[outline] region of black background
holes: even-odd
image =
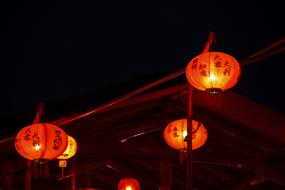
[[[6,119],[35,109],[38,102],[55,103],[69,97],[83,94],[99,88],[129,80],[133,77],[159,73],[163,75],[174,72],[186,66],[189,60],[201,51],[210,31],[216,32],[217,41],[213,49],[231,54],[239,60],[248,56],[272,43],[285,35],[283,6],[281,1],[236,2],[232,1],[223,2],[219,1],[200,2],[196,1],[156,1],[118,1],[38,2],[23,2],[19,4],[12,2],[8,5],[2,6],[3,11],[1,36],[2,46],[0,86],[1,90],[0,103],[1,118]],[[241,80],[233,90],[285,114],[284,87],[284,68],[285,55],[282,53],[273,57],[243,67]]]

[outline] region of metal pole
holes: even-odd
[[[187,190],[192,190],[192,114],[193,116],[192,107],[192,102],[193,88],[189,83],[188,90],[188,94],[187,119]]]
[[[192,164],[192,123],[193,109],[192,111],[193,103],[192,99],[193,93],[193,88],[189,83],[188,89],[187,116],[187,190],[192,190],[192,169],[193,171]],[[214,32],[210,32],[210,33],[202,51],[202,53],[204,53],[210,51],[215,41],[215,34]]]

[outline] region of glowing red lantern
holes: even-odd
[[[118,185],[118,190],[140,190],[140,185],[138,181],[136,179],[132,178],[125,178],[121,180],[120,181]]]
[[[59,155],[63,153],[67,146],[67,136],[64,131],[60,128],[54,125],[46,123],[37,123],[25,127],[20,130],[16,137],[15,143],[15,147],[19,154],[25,158],[30,160],[43,159],[49,160],[56,159]]]
[[[226,90],[233,87],[238,81],[240,76],[241,70],[239,64],[235,58],[227,54],[219,52],[207,52],[199,55],[195,57],[191,60],[187,66],[186,71],[186,75],[189,82],[192,86],[200,90],[212,92],[217,92],[221,91]]]
[[[187,135],[187,119],[179,119],[181,120],[176,120],[168,124],[166,128],[164,130],[164,138],[166,143],[171,147],[180,151],[186,151],[187,149],[187,143],[186,139]],[[197,149],[204,145],[207,139],[208,135],[206,128],[201,123],[194,120],[192,120],[192,150]]]

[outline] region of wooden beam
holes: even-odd
[[[87,111],[79,114],[73,115],[54,121],[53,123],[57,125],[62,126],[74,121],[87,117],[105,110],[110,108],[131,98],[144,92],[145,91],[164,83],[173,79],[185,73],[185,68],[182,69],[155,81],[152,82],[139,88],[128,93],[124,95],[119,97],[112,100]]]
[[[205,53],[211,51],[212,48],[215,41],[215,33],[214,32],[210,32],[209,36],[208,37],[207,41],[204,46],[202,53]]]
[[[234,190],[249,189],[250,187],[255,188],[253,187],[259,185],[265,181],[265,178],[262,176],[249,176],[251,177],[246,177],[243,179],[233,183],[233,184],[230,185],[222,189],[223,190]]]
[[[250,173],[254,173],[258,176],[263,176],[283,186],[285,186],[285,177],[284,172],[280,171],[279,171],[275,168],[272,167],[272,165],[268,165],[266,164],[264,159],[256,159],[249,157],[244,154],[239,153],[237,152],[236,154],[223,152],[224,151],[219,151],[215,150],[217,151],[196,152],[193,156],[193,160],[195,161],[204,162],[215,163],[216,166],[218,166],[226,168],[230,168],[243,171]],[[203,156],[207,154],[207,157]]]
[[[228,118],[235,122],[239,123],[245,126],[263,133],[268,135],[269,137],[274,139],[279,142],[285,144],[285,116],[277,112],[271,110],[245,97],[239,95],[235,93],[228,91],[223,92],[222,97],[222,102],[219,108],[209,105],[209,96],[204,93],[199,91],[195,91],[193,95],[193,99],[195,103],[195,105],[209,110],[218,114],[222,117]]]
[[[99,156],[108,157],[125,157],[150,158],[164,158],[177,159],[179,156],[178,151],[173,150],[169,148],[158,146],[149,145],[141,143],[133,143],[135,142],[130,143],[126,142],[127,143],[123,143],[117,142],[119,143],[101,142],[81,142],[80,145],[79,154],[82,156],[86,155],[87,156],[93,155],[94,156],[101,157]]]

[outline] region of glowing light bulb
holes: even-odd
[[[130,186],[128,186],[127,185],[126,190],[132,190],[134,189]]]
[[[210,74],[209,80],[210,79],[212,81],[216,80],[216,76],[214,74]]]
[[[186,130],[184,131],[183,132],[183,139],[184,137],[184,140],[187,135],[187,130]]]
[[[33,147],[37,150],[39,150],[41,147],[41,145],[38,144]]]

